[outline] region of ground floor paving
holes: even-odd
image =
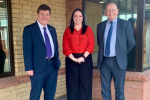
[[[67,100],[67,96],[65,96],[67,95],[63,96],[59,98],[55,99],[56,100]],[[97,99],[93,99],[91,100],[95,100]]]

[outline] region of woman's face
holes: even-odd
[[[73,18],[74,24],[75,25],[82,25],[83,17],[81,12],[80,11],[76,11],[74,14]]]

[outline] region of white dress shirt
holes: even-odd
[[[54,55],[54,45],[52,37],[50,32],[46,24],[45,28],[46,26],[46,31],[48,35],[50,41],[52,52],[52,54],[51,59]],[[43,26],[37,21],[39,27],[41,31],[44,41],[45,42],[44,30],[43,27],[45,26]]]

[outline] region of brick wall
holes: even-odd
[[[1,93],[0,97],[0,100],[29,100],[30,85],[30,83],[26,83],[16,86],[9,87],[4,89],[0,89],[0,95]],[[43,95],[42,96],[43,98]]]
[[[66,8],[67,14],[66,13],[67,21],[66,23],[67,27],[70,25],[71,16],[73,11],[77,8],[83,9],[82,8],[82,0],[66,0],[66,6],[67,4]]]
[[[50,24],[55,27],[57,32],[58,38],[59,47],[59,51],[61,63],[61,67],[59,71],[58,76],[57,88],[55,98],[59,97],[66,94],[65,79],[65,57],[62,53],[62,37],[65,29],[70,23],[71,14],[75,8],[81,8],[82,10],[82,0],[11,0],[12,2],[12,14],[13,36],[15,64],[15,76],[13,77],[4,78],[0,79],[0,100],[28,100],[29,98],[29,94],[31,86],[30,85],[30,81],[29,77],[24,70],[23,52],[22,49],[22,35],[24,26],[28,25],[36,21],[36,11],[39,5],[44,3],[50,6],[52,11],[52,13],[49,24]],[[136,72],[128,72],[126,73],[125,94],[126,100],[150,100],[150,88],[149,90],[150,84],[150,70],[146,71],[142,73]],[[93,74],[93,88],[92,92],[93,98],[97,99],[102,100],[101,92],[100,79],[100,75],[99,70],[94,69]],[[88,13],[87,18],[88,21],[92,20],[95,22],[91,23],[87,23],[92,27],[92,29],[95,35],[96,32],[95,25],[101,21],[101,16],[102,12],[98,12],[96,13],[100,14],[96,17],[97,21],[96,23],[95,18]],[[99,3],[99,8],[98,5],[92,5],[94,6],[90,9],[87,8],[87,10],[92,11],[97,6],[98,11],[102,11],[102,5],[101,7]],[[115,92],[113,82],[112,83],[112,94],[113,100],[114,100]],[[41,99],[39,100],[43,100],[43,91],[41,97]],[[89,18],[88,16],[92,17],[92,19],[88,19]],[[91,6],[91,4],[87,3],[87,5]],[[94,49],[97,50],[97,48]],[[96,36],[95,39],[96,41]]]
[[[56,98],[65,94],[66,94],[65,75],[64,55],[62,53],[62,39],[63,33],[66,27],[66,0],[11,0],[12,4],[12,22],[14,50],[14,54],[15,70],[15,74],[16,78],[14,77],[10,79],[6,78],[0,80],[0,100],[29,100],[30,85],[30,81],[28,76],[26,72],[24,70],[23,48],[22,41],[23,30],[24,26],[28,25],[35,22],[36,20],[36,11],[39,5],[44,4],[44,3],[50,6],[51,10],[51,13],[50,20],[49,24],[55,27],[57,32],[59,47],[59,51],[61,63],[61,67],[59,71],[58,78],[56,94]],[[17,85],[15,82],[11,82],[12,80],[16,80],[17,81]],[[43,94],[42,92],[41,99],[39,100],[43,100]]]
[[[98,52],[97,37],[97,24],[98,24],[102,21],[102,17],[103,5],[101,4],[90,2],[87,1],[87,7],[86,5],[87,9],[87,25],[91,27],[93,31],[95,40],[95,46],[93,54],[92,52],[93,64],[96,65],[97,63],[97,56]]]
[[[87,1],[87,25],[89,25],[92,29],[94,34],[95,42],[95,48],[94,49],[96,53],[98,51],[98,47],[96,43],[97,43],[97,24],[99,24],[102,20],[103,6],[103,5],[99,3],[100,4],[96,3],[90,2]]]
[[[147,70],[142,73],[138,72],[129,72],[127,71],[126,73],[125,88],[124,87],[125,93],[125,100],[150,100],[150,87],[149,89],[150,85],[150,70]],[[94,71],[93,69],[93,84],[92,97],[99,100],[102,100],[101,89],[100,73],[100,71],[95,69]],[[112,100],[115,100],[115,94],[114,83],[112,80],[111,87]]]

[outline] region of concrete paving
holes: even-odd
[[[59,98],[55,99],[56,100],[67,100],[67,96],[65,96],[67,95],[63,96]]]
[[[65,96],[67,95],[63,96],[59,98],[55,99],[56,100],[67,100],[67,96]],[[91,100],[95,100],[97,99],[93,99]]]

